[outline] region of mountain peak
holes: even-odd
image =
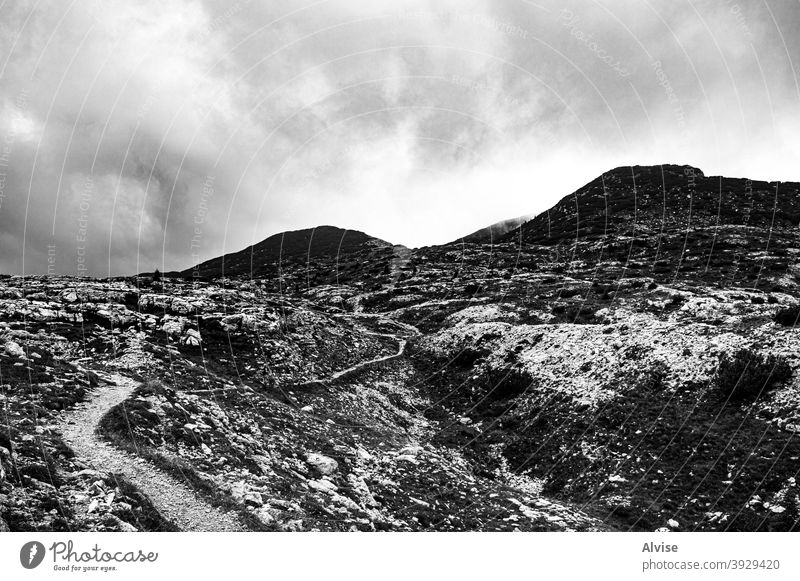
[[[314,227],[277,233],[245,249],[206,261],[182,272],[183,276],[194,276],[206,278],[220,276],[269,276],[275,274],[282,263],[306,262],[318,259],[337,259],[360,254],[381,253],[391,253],[393,245],[386,241],[357,230],[350,230],[330,225],[322,225]]]
[[[640,165],[628,166],[620,166],[606,172],[601,177],[609,175],[620,175],[624,176],[647,175],[675,174],[688,176],[692,175],[698,178],[706,177],[701,169],[687,164],[662,164],[660,165],[654,165],[644,166]]]
[[[773,183],[742,178],[708,177],[698,168],[688,165],[665,164],[652,166],[621,166],[608,171],[559,201],[555,206],[533,218],[505,236],[505,240],[520,240],[520,232],[523,241],[550,245],[573,241],[584,237],[657,235],[664,231],[725,226],[791,227],[800,224],[800,183],[785,182],[778,187]]]

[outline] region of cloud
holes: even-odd
[[[616,3],[423,0],[353,2],[166,1],[63,3],[13,1],[5,10],[0,34],[0,114],[0,271],[34,273],[126,274],[156,268],[170,270],[246,246],[280,230],[332,223],[412,246],[444,242],[501,219],[542,210],[605,170],[618,165],[673,162],[696,164],[708,173],[797,181],[800,40],[790,34],[800,19],[798,7],[775,3],[698,2],[682,4],[623,1]]]

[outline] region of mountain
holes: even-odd
[[[350,263],[359,257],[374,260],[392,254],[392,244],[356,230],[347,230],[327,225],[275,234],[256,244],[237,252],[211,259],[191,268],[182,271],[181,275],[205,278],[221,276],[247,276],[254,277],[274,275],[279,268],[292,264],[306,264],[314,261]]]
[[[605,173],[560,201],[555,206],[521,225],[522,241],[547,244],[573,239],[607,236],[656,236],[664,230],[705,228],[728,225],[763,228],[797,226],[800,221],[800,184],[757,181],[742,178],[706,177],[701,170],[690,166],[663,165],[620,167]],[[506,238],[520,235],[516,232]]]
[[[633,269],[645,269],[656,275],[717,277],[730,274],[730,283],[749,284],[763,277],[765,273],[779,274],[787,269],[787,254],[798,245],[796,230],[800,220],[800,184],[793,182],[769,182],[740,178],[708,177],[699,169],[690,166],[661,165],[622,167],[607,172],[561,200],[556,205],[501,237],[500,242],[504,242],[555,249],[588,266],[617,262]]]

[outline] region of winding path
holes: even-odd
[[[208,504],[192,489],[144,459],[115,447],[99,438],[95,433],[98,423],[109,410],[129,398],[138,385],[134,380],[118,375],[110,375],[105,378],[112,384],[100,386],[90,393],[88,400],[76,406],[65,414],[60,426],[64,441],[72,448],[76,455],[87,461],[97,470],[122,474],[143,493],[147,496],[162,516],[171,521],[183,531],[243,531],[247,529],[236,516]]]
[[[351,376],[369,367],[390,362],[400,358],[404,356],[407,343],[407,340],[399,338],[393,335],[370,332],[366,334],[388,337],[398,340],[398,351],[392,354],[378,357],[365,361],[360,362],[348,368],[336,372],[325,378],[312,380],[300,384],[296,387],[303,388],[327,385]]]

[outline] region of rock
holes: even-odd
[[[5,352],[9,355],[13,357],[20,358],[25,358],[25,352],[23,348],[19,344],[14,341],[9,340],[5,343],[4,348]]]
[[[318,453],[309,453],[306,457],[306,462],[318,471],[321,475],[330,475],[334,473],[338,470],[338,461]]]
[[[311,405],[307,405],[303,407],[299,410],[308,413],[312,412],[313,410],[313,406]]]
[[[420,446],[409,446],[402,448],[399,452],[400,455],[405,455],[416,456],[422,452],[423,448]]]
[[[365,449],[359,446],[356,451],[357,455],[359,459],[365,462],[370,462],[374,460],[374,456]]]
[[[115,528],[121,532],[138,532],[138,529],[136,527],[114,515],[115,514],[108,513],[104,519],[106,526]]]
[[[363,478],[357,476],[351,473],[347,475],[347,479],[358,499],[364,505],[374,507],[378,505],[369,488]]]
[[[274,523],[276,519],[271,513],[269,508],[264,507],[257,510],[254,513],[257,519],[267,526]]]
[[[84,476],[88,476],[97,479],[102,478],[102,473],[96,470],[90,469],[83,469],[78,471],[70,473],[66,475],[69,478],[79,478]]]
[[[299,519],[295,519],[287,522],[283,524],[280,528],[284,531],[289,532],[299,532],[304,530],[303,522]]]
[[[259,506],[259,507],[263,505],[263,501],[262,497],[260,493],[253,492],[249,492],[244,495],[244,504],[252,506]]]
[[[669,519],[667,522],[668,527],[672,529],[678,529],[680,525],[678,521],[674,519]]]
[[[203,454],[207,456],[211,456],[212,454],[212,450],[204,443],[200,443],[200,448]]]
[[[194,329],[187,329],[184,334],[181,340],[181,343],[188,346],[192,346],[199,347],[202,341],[200,333]]]
[[[65,302],[70,304],[78,302],[78,296],[76,292],[72,291],[66,291],[61,294],[61,302]]]
[[[165,315],[162,321],[162,330],[170,337],[180,337],[186,327],[187,321],[184,317],[176,317],[168,315]]]
[[[308,482],[309,486],[315,490],[322,492],[326,492],[330,493],[339,490],[337,486],[328,480],[321,479],[319,480],[311,480]]]

